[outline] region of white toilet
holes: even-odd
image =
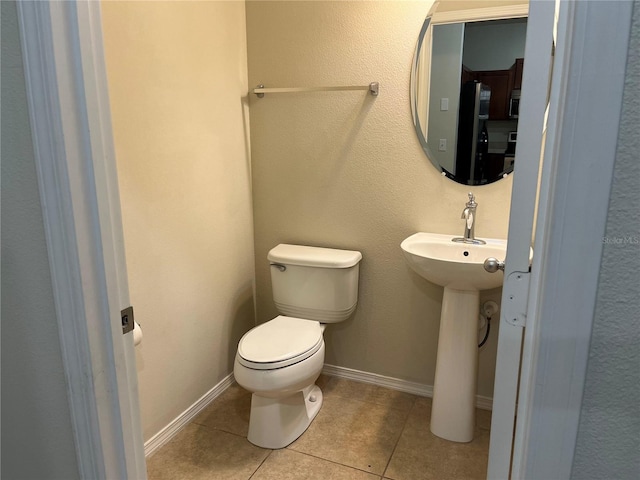
[[[252,397],[248,441],[263,448],[276,449],[289,445],[305,431],[320,409],[323,398],[320,388],[314,384],[323,369],[325,348],[323,337],[324,324],[345,321],[356,308],[361,252],[285,244],[281,244],[269,251],[273,297],[278,310],[283,314],[247,332],[240,340],[234,366],[234,376],[239,385],[254,393]]]

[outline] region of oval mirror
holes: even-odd
[[[418,39],[411,76],[411,105],[415,130],[424,151],[431,162],[442,174],[459,183],[467,185],[484,185],[500,180],[513,171],[517,134],[518,112],[524,57],[528,4],[516,1],[514,5],[468,10],[455,10],[462,2],[436,2],[425,21]]]

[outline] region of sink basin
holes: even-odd
[[[503,284],[503,272],[489,273],[484,270],[483,263],[489,257],[494,257],[502,261],[506,258],[507,240],[481,238],[487,242],[483,245],[452,242],[453,235],[449,235],[420,232],[410,236],[401,243],[401,248],[408,264],[416,273],[433,283],[456,290],[475,291],[495,288]]]

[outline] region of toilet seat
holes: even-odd
[[[303,361],[318,351],[323,344],[322,329],[320,323],[316,321],[284,316],[278,316],[272,320],[253,329],[246,333],[241,339],[238,346],[237,358],[239,363],[247,368],[259,370],[271,370],[285,367]]]

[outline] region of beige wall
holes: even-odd
[[[415,41],[432,2],[247,2],[247,29],[250,86],[260,83],[273,87],[290,86],[367,84],[373,81],[380,81],[380,95],[377,99],[362,92],[340,92],[273,95],[260,99],[250,96],[258,322],[264,322],[277,314],[271,298],[267,251],[280,242],[358,249],[363,253],[359,302],[355,315],[344,323],[330,326],[325,334],[327,363],[433,385],[442,290],[418,277],[404,263],[399,245],[406,236],[418,231],[459,234],[464,230],[460,215],[471,189],[479,202],[476,236],[506,238],[512,178],[487,186],[468,188],[441,177],[424,155],[414,132],[409,103],[409,80]],[[493,328],[489,342],[481,351],[478,394],[491,396],[498,328]],[[499,301],[500,290],[493,290],[488,296]]]
[[[144,341],[136,350],[137,355],[144,439],[149,439],[232,371],[236,345],[241,335],[254,325],[253,283],[254,268],[248,140],[246,95],[247,89],[245,15],[244,2],[105,2],[102,6],[106,57],[123,216],[130,291],[137,319],[143,326]]]

